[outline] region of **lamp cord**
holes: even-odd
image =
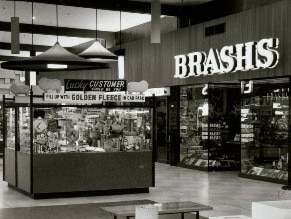
[[[33,5],[34,3],[32,0],[32,19],[31,17],[32,21],[32,46],[31,50],[33,51],[34,47],[33,45],[34,37],[33,39],[34,33],[34,28],[33,24],[34,24],[33,18],[34,14],[33,16],[34,12],[33,7],[34,9]]]
[[[98,12],[97,14],[98,9],[96,7],[96,37],[95,35],[96,39],[97,42],[97,20],[98,22],[97,17]]]
[[[16,15],[16,2],[14,0],[14,18]]]
[[[121,48],[121,7],[120,10],[120,31],[119,35],[120,41],[120,50]]]
[[[57,41],[58,43],[58,36],[59,38],[58,34],[59,36],[58,29],[58,4],[56,4],[56,31]]]

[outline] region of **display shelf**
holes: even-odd
[[[239,177],[250,179],[259,180],[267,182],[269,182],[281,184],[287,185],[287,180],[283,179],[272,178],[270,177],[256,175],[244,173],[239,173]]]
[[[178,166],[192,169],[203,170],[209,171],[216,170],[236,170],[238,165],[241,165],[233,160],[225,160],[227,159],[219,160],[215,160],[209,159],[208,161],[208,155],[206,154],[202,155],[204,154],[196,155],[198,154],[188,154],[178,165]]]

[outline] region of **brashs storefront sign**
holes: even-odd
[[[65,79],[64,82],[64,90],[67,91],[94,91],[107,92],[122,91],[126,91],[126,81],[124,80],[85,80],[69,79]]]
[[[239,44],[232,46],[226,46],[219,50],[211,48],[208,53],[202,52],[193,52],[186,55],[178,55],[174,57],[175,61],[175,78],[185,78],[193,76],[220,74],[233,72],[240,71],[244,71],[260,69],[271,68],[275,67],[277,65],[279,58],[279,54],[277,50],[279,45],[279,40],[276,38],[270,38],[268,39],[263,39],[257,42],[250,42]]]

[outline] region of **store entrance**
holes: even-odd
[[[167,101],[166,97],[158,97],[156,100],[156,125],[155,123],[156,129],[156,134],[157,156],[157,161],[163,163],[169,163],[169,147],[167,139],[167,120],[168,122],[167,115]]]
[[[208,93],[209,112],[208,119],[208,133],[206,146],[209,152],[209,160],[219,161],[215,166],[217,170],[240,170],[240,156],[241,152],[240,135],[240,94],[241,90],[239,82],[238,84],[209,84]]]
[[[218,170],[240,170],[240,87],[240,83],[231,83],[219,84],[210,84],[187,86],[180,87],[180,161],[179,166],[207,171]]]

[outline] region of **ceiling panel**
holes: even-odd
[[[0,31],[0,44],[7,49],[11,39],[10,30],[7,26],[13,16],[19,17],[21,24],[26,24],[25,29],[20,35],[20,43],[26,45],[26,49],[31,44],[35,45],[52,46],[57,40],[57,32],[55,27],[64,28],[74,28],[71,32],[78,29],[77,33],[86,32],[84,35],[88,36],[88,30],[92,31],[96,30],[96,8],[98,8],[97,13],[97,30],[106,33],[118,32],[120,29],[125,30],[147,22],[151,22],[150,8],[151,0],[139,0],[135,1],[121,0],[92,1],[76,0],[58,0],[58,6],[55,1],[47,0],[38,0],[30,1],[22,0],[18,1],[6,0],[0,0],[0,25],[6,25],[6,29]],[[178,10],[176,7],[192,5],[197,5],[209,2],[210,0],[161,0],[162,6],[162,11],[171,14],[177,14]],[[92,40],[93,38],[81,36],[63,36],[59,35],[58,40],[63,47],[70,47]],[[9,53],[11,51],[0,48],[0,56],[16,56]],[[33,24],[35,29],[39,26],[42,31],[33,33],[33,42],[32,41],[32,30],[29,25]],[[22,53],[17,56],[25,56]],[[121,23],[120,20],[120,10],[121,12]],[[33,15],[32,12],[32,4],[33,6]],[[35,17],[32,21],[32,16]],[[44,29],[46,33],[42,32]]]
[[[88,8],[79,8],[68,6],[63,6],[61,5],[57,6],[58,10],[58,19],[56,14],[56,5],[37,3],[33,3],[33,14],[35,18],[33,21],[33,24],[40,25],[53,26],[57,26],[57,20],[58,20],[58,27],[65,27],[83,29],[96,30],[96,10]],[[105,31],[115,32],[120,30],[120,12],[116,11],[103,10],[99,9],[97,12],[97,24],[98,30]],[[141,14],[135,13],[121,12],[121,23],[122,29],[127,29],[141,24],[147,22],[151,20],[150,14]],[[15,15],[20,18],[20,23],[32,24],[32,3],[28,2],[16,2],[16,6]],[[10,22],[10,18],[14,16],[14,1],[0,1],[0,21]]]

